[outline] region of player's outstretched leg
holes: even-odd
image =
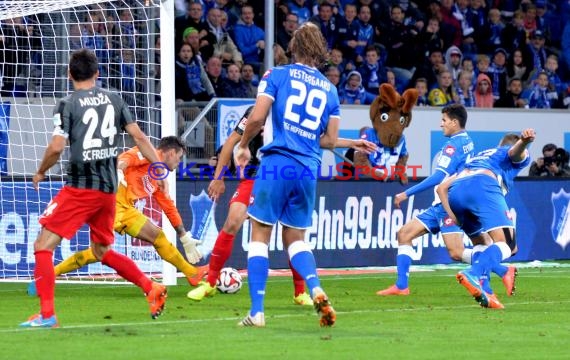
[[[93,252],[91,248],[86,249],[73,254],[58,264],[54,269],[55,275],[56,277],[79,269],[84,266],[98,261]],[[37,296],[37,289],[35,280],[32,280],[28,285],[27,292],[29,296]]]
[[[476,302],[480,304],[481,307],[496,309],[503,309],[504,307],[499,301],[496,295],[488,293],[481,287],[480,276],[475,275],[469,270],[465,270],[458,273],[456,277],[459,283],[464,286],[467,290],[474,298]]]
[[[518,271],[516,267],[512,265],[507,266],[500,263],[498,264],[494,264],[492,268],[492,272],[496,274],[501,278],[506,290],[507,296],[513,296],[516,288],[516,278]]]
[[[213,297],[216,293],[216,282],[219,276],[221,270],[224,266],[227,260],[231,255],[235,235],[222,230],[218,235],[210,257],[210,261],[206,269],[207,276],[206,281],[200,281],[195,289],[192,290],[187,293],[188,298],[195,301],[200,301],[206,297]]]
[[[171,264],[184,274],[188,280],[191,285],[191,279],[198,276],[199,272],[198,268],[192,265],[186,261],[180,252],[167,238],[163,231],[164,230],[158,230],[158,234],[152,243],[155,249],[161,258]]]
[[[153,281],[151,289],[148,293],[145,293],[149,306],[152,319],[156,319],[163,313],[166,299],[167,297],[167,290],[166,286],[159,284]]]
[[[136,265],[131,259],[112,250],[107,250],[102,257],[102,263],[114,269],[118,275],[138,286],[142,289],[147,299],[150,308],[151,318],[155,319],[163,313],[164,308],[167,295],[166,286],[151,281]]]
[[[320,326],[332,326],[336,320],[336,314],[329,299],[321,287],[317,272],[315,259],[307,243],[302,240],[292,242],[287,249],[289,255],[290,261],[295,270],[303,277],[311,293],[314,307],[320,317]]]
[[[209,271],[209,265],[207,264],[205,265],[196,267],[197,273],[191,277],[187,277],[187,279],[188,283],[192,286],[198,286],[207,275],[208,275]]]
[[[475,275],[469,270],[464,270],[457,273],[456,278],[460,284],[466,288],[468,292],[472,295],[479,304],[484,307],[488,307],[489,299],[488,301],[488,296],[482,289],[480,283],[479,276]]]
[[[516,286],[516,278],[518,274],[518,269],[514,266],[513,265],[506,267],[508,268],[506,273],[502,276],[502,281],[505,287],[507,295],[511,296],[515,294]]]
[[[216,293],[216,287],[215,282],[212,286],[208,281],[201,281],[197,287],[187,293],[187,297],[192,300],[196,301],[200,301],[207,297],[213,297]]]
[[[221,230],[216,239],[214,247],[211,254],[209,263],[206,271],[207,277],[207,281],[210,285],[210,287],[214,288],[219,275],[227,260],[231,256],[235,235],[233,232],[227,232],[223,229]],[[229,218],[226,223],[230,221]],[[200,280],[204,277],[202,276]]]
[[[380,296],[403,295],[405,296],[410,294],[408,283],[409,277],[409,272],[411,265],[412,259],[412,255],[414,252],[412,247],[408,245],[400,245],[398,248],[398,252],[396,260],[397,266],[397,279],[396,284],[375,293]]]

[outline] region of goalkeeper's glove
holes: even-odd
[[[202,243],[200,240],[193,239],[190,233],[186,232],[180,239],[185,251],[186,256],[188,261],[192,264],[199,262],[202,256],[196,246]]]

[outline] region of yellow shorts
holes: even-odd
[[[143,226],[148,220],[148,218],[138,210],[126,199],[126,194],[125,187],[119,186],[116,198],[116,211],[114,225],[114,230],[120,234],[124,234],[126,233],[134,237],[138,236]]]

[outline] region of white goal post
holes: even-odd
[[[0,3],[0,262],[0,281],[27,281],[33,278],[34,259],[33,244],[39,231],[38,217],[65,181],[66,155],[49,173],[38,193],[31,186],[31,177],[38,167],[53,130],[51,119],[55,102],[72,91],[71,84],[67,78],[67,65],[71,51],[81,48],[92,48],[100,61],[100,76],[98,85],[116,92],[124,98],[140,126],[156,145],[161,137],[175,134],[174,69],[174,11],[173,0],[5,0]],[[176,271],[171,265],[163,263],[151,246],[129,237],[117,235],[115,249],[133,259],[145,273],[161,278],[167,285],[176,283]],[[57,279],[87,281],[111,281],[116,279],[114,271],[96,262]],[[72,239],[63,241],[53,255],[56,264],[74,252],[85,249],[89,242],[89,230],[85,227]],[[163,227],[170,241],[176,243],[176,234],[154,200],[150,197],[140,201],[137,205],[148,217]],[[175,175],[171,174],[168,180],[172,198],[176,199]],[[132,146],[130,139],[124,135],[121,147],[126,148]]]

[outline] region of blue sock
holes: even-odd
[[[495,265],[494,265],[491,270],[501,278],[503,278],[506,273],[507,273],[508,269],[508,267],[500,263]]]
[[[313,295],[313,289],[320,286],[320,281],[318,277],[316,267],[316,263],[313,255],[311,251],[299,251],[290,258],[291,263],[296,271],[302,276],[306,283],[310,294]]]
[[[482,252],[478,251],[477,252],[473,252],[472,257],[472,263],[475,263],[479,258]]]
[[[481,285],[482,289],[487,293],[489,294],[493,294],[493,291],[490,286],[490,275],[489,273],[485,273],[480,277]],[[477,251],[472,253],[472,261],[473,263],[477,261],[481,255],[482,253],[481,251]]]
[[[487,293],[489,294],[493,294],[493,291],[490,286],[490,276],[487,272],[480,277],[481,285],[482,289]]]
[[[495,244],[493,244],[484,251],[473,261],[472,266],[470,271],[474,276],[481,277],[484,273],[489,273],[491,268],[502,261],[502,256],[501,249]]]
[[[251,304],[251,309],[250,313],[253,317],[258,312],[264,312],[264,305],[265,287],[268,276],[269,262],[267,257],[256,256],[248,259],[248,281]]]
[[[397,254],[397,276],[396,287],[401,290],[408,288],[409,272],[410,266],[411,268],[412,259],[409,255],[405,254]]]

